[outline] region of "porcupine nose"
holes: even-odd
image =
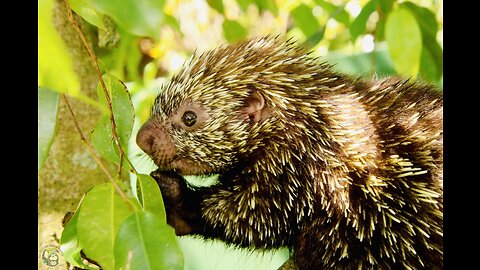
[[[158,166],[161,166],[167,164],[172,160],[176,153],[175,147],[173,143],[171,138],[162,125],[156,121],[151,119],[146,122],[139,130],[136,137],[136,143],[145,153],[149,155]]]

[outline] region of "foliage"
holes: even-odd
[[[40,0],[38,6],[38,14],[39,18],[38,23],[38,85],[47,88],[60,92],[67,92],[73,96],[79,96],[80,85],[78,78],[73,70],[73,59],[69,56],[65,45],[56,31],[54,27],[53,20],[47,18],[52,18],[53,1],[48,1]],[[62,80],[57,79],[57,74],[62,74]],[[54,55],[57,57],[50,57]]]
[[[58,103],[59,97],[58,93],[50,90],[47,88],[38,87],[38,112],[39,110],[38,119],[38,170],[42,167],[45,161],[52,143],[55,130],[55,124],[57,120]]]
[[[99,83],[97,100],[91,100],[81,94],[79,82],[71,63],[76,60],[70,56],[52,22],[53,0],[39,0],[38,48],[39,52],[38,76],[39,128],[38,170],[42,167],[55,133],[59,94],[79,99],[102,109],[103,114],[93,128],[86,144],[91,144],[99,155],[119,166],[119,173],[128,172],[131,176],[131,187],[126,187],[118,180],[119,176],[104,175],[107,183],[95,187],[87,192],[70,221],[66,224],[61,239],[63,256],[71,265],[86,269],[99,268],[81,257],[82,253],[105,269],[179,269],[188,268],[188,246],[176,239],[173,229],[166,224],[165,210],[158,185],[147,173],[152,170],[143,160],[135,157],[139,150],[134,144],[135,130],[148,116],[153,99],[164,82],[197,47],[204,49],[218,46],[222,42],[234,42],[255,35],[283,33],[286,37],[293,37],[311,49],[313,54],[337,64],[336,68],[352,74],[376,73],[382,75],[397,74],[429,81],[441,85],[443,71],[442,46],[437,37],[441,36],[442,22],[438,2],[418,1],[372,0],[346,1],[216,0],[198,1],[188,7],[183,1],[153,0],[136,1],[70,0],[69,4],[73,11],[90,24],[97,35],[94,51],[98,58],[105,88]],[[279,263],[273,259],[269,267]],[[286,259],[285,253],[279,256]]]

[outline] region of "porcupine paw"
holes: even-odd
[[[165,205],[166,204],[174,205],[180,203],[182,199],[183,189],[187,188],[183,181],[182,177],[173,173],[164,171],[157,170],[152,172],[151,171],[151,176],[155,179],[160,188]]]
[[[175,229],[176,235],[185,235],[192,232],[192,227],[189,221],[194,213],[188,209],[188,207],[185,201],[184,195],[187,188],[181,176],[175,174],[170,172],[166,172],[157,170],[152,172],[151,175],[159,185],[164,203],[167,216],[167,223]]]

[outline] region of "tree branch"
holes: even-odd
[[[66,104],[66,106],[72,117],[74,124],[75,127],[79,135],[82,142],[86,145],[89,152],[96,162],[104,172],[107,176],[107,177],[113,185],[116,190],[122,198],[126,203],[129,209],[132,210],[129,200],[127,196],[117,183],[101,160],[97,155],[93,147],[85,137],[76,119],[73,111],[71,108],[67,98],[65,94],[62,94],[62,98],[63,98]]]
[[[105,84],[103,80],[102,75],[100,69],[98,65],[98,60],[95,54],[88,44],[88,43],[83,33],[76,22],[72,14],[72,12],[68,2],[68,0],[65,0],[65,3],[67,11],[68,18],[72,25],[75,29],[81,39],[91,58],[93,62],[103,90],[109,107],[111,127],[112,127],[112,135],[114,139],[119,152],[119,170],[118,174],[121,175],[123,156],[124,156],[124,152],[121,146],[116,130],[116,125],[113,112],[112,102]]]

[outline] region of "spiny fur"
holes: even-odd
[[[200,55],[193,55],[158,96],[153,106],[151,119],[156,119],[175,146],[179,160],[187,157],[209,169],[204,173],[220,173],[219,185],[196,189],[198,209],[203,224],[201,234],[208,238],[217,238],[241,247],[272,248],[287,246],[293,250],[295,263],[302,269],[441,269],[443,265],[443,149],[443,104],[441,91],[432,86],[397,78],[367,80],[351,78],[333,71],[330,65],[321,62],[293,42],[270,37],[262,37],[231,45],[226,45]],[[182,104],[190,101],[199,102],[208,116],[204,126],[192,132],[169,126],[171,118]],[[253,124],[238,116],[252,91],[258,91],[265,99],[269,114],[264,121]]]

